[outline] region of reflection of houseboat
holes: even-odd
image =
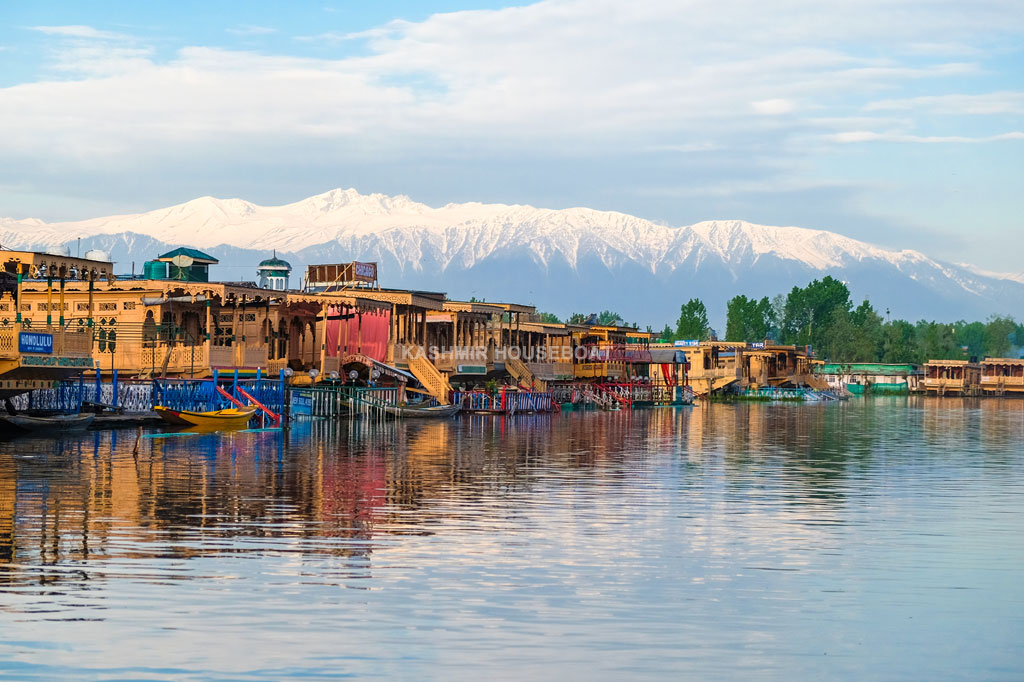
[[[913,364],[855,363],[824,363],[819,370],[819,375],[835,391],[845,390],[854,395],[900,395],[916,391],[922,375],[920,367]]]
[[[972,396],[980,394],[981,367],[978,363],[965,360],[929,360],[924,366],[924,375],[921,383],[924,393],[936,395],[949,395]]]
[[[1024,394],[1024,358],[1015,359],[1003,358],[985,358],[981,363],[981,372],[980,385],[984,394],[989,395]]]

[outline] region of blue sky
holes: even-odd
[[[833,230],[854,237],[999,271],[1020,272],[1024,232],[1024,7],[1016,0],[870,0],[833,2],[726,0],[551,0],[517,6],[483,2],[176,2],[5,2],[0,14],[0,216],[62,220],[153,209],[205,195],[243,198],[263,205],[289,202],[339,186],[408,196],[427,203],[480,201],[619,210],[673,225],[728,218]]]

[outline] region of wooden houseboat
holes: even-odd
[[[981,367],[980,386],[983,394],[1000,396],[1009,394],[1020,395],[1024,394],[1024,358],[986,358],[980,363]]]
[[[686,353],[690,369],[689,374],[690,384],[697,395],[706,396],[733,387],[744,380],[743,354],[747,344],[743,342],[707,341],[681,347]]]
[[[923,374],[920,366],[913,364],[859,363],[824,363],[818,370],[818,376],[825,381],[832,390],[845,391],[854,395],[899,395],[917,391]]]
[[[978,395],[981,390],[981,367],[978,363],[965,360],[929,360],[924,366],[924,373],[921,385],[925,393],[940,396],[947,395],[970,396]]]
[[[37,388],[49,387],[55,381],[74,377],[93,367],[92,338],[89,328],[74,324],[64,292],[68,284],[91,287],[112,276],[112,263],[104,260],[22,251],[0,250],[0,397],[9,397]],[[42,282],[45,292],[37,302],[25,293],[35,282]]]

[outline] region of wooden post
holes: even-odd
[[[23,264],[19,262],[17,266],[16,289],[16,310],[15,323],[20,325],[22,318],[21,310],[22,302],[22,283],[23,273],[22,275]],[[17,343],[17,338],[14,342]]]
[[[342,346],[341,335],[341,330],[342,312],[343,308],[339,305],[335,307],[338,312],[337,338],[336,349],[336,354],[337,370],[340,378],[341,372],[341,350]],[[326,335],[326,327],[325,329],[325,337]]]
[[[48,329],[52,327],[52,305],[53,283],[52,268],[48,266],[47,269],[47,320],[46,324]],[[20,301],[18,305],[20,309]]]
[[[88,332],[92,334],[92,328],[94,324],[94,284],[93,271],[87,272],[88,278]]]
[[[65,286],[65,273],[61,271],[60,275],[59,314],[59,325],[61,329],[63,329],[65,320],[64,313],[64,306],[65,298],[64,294]],[[20,282],[19,284],[19,298],[20,296]],[[19,283],[20,281],[20,275],[19,277]]]

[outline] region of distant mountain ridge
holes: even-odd
[[[145,213],[57,223],[0,218],[0,242],[9,247],[42,250],[82,242],[82,247],[108,250],[124,272],[129,261],[140,264],[160,252],[183,244],[209,251],[222,260],[222,279],[253,279],[256,263],[272,250],[293,262],[296,286],[306,264],[357,259],[379,261],[382,284],[448,291],[453,298],[485,298],[528,302],[558,313],[615,308],[631,322],[658,326],[676,317],[680,303],[695,295],[706,301],[713,315],[723,315],[725,301],[736,293],[769,297],[828,274],[847,281],[856,297],[869,297],[878,309],[909,318],[978,319],[993,313],[1015,314],[1024,298],[1024,283],[965,266],[939,262],[913,250],[889,250],[823,230],[758,225],[741,221],[710,221],[674,228],[622,213],[581,208],[554,210],[522,205],[463,203],[434,208],[407,198],[337,189],[283,206],[260,206],[243,200],[206,197]]]

